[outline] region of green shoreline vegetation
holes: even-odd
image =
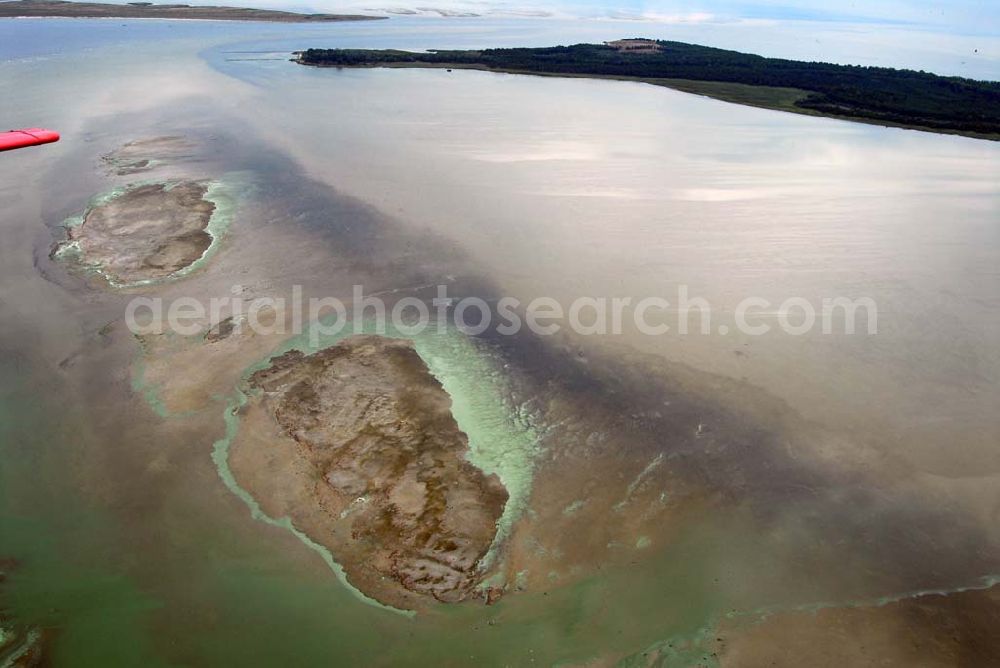
[[[473,50],[437,50],[420,53],[396,50],[310,49],[296,53],[295,61],[304,65],[324,67],[417,67],[472,69],[518,74],[616,79],[643,82],[739,104],[810,115],[1000,141],[1000,82],[980,81],[916,71],[779,59],[678,42],[631,39],[608,43],[536,48],[512,48]]]

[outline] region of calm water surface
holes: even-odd
[[[611,573],[547,595],[513,597],[495,610],[461,609],[411,621],[364,605],[345,592],[318,558],[291,536],[254,522],[216,476],[208,454],[223,428],[217,412],[162,433],[160,420],[130,394],[132,344],[97,332],[122,314],[123,298],[96,294],[55,281],[46,259],[54,226],[106,186],[96,159],[124,141],[188,129],[202,137],[238,135],[212,158],[226,169],[247,169],[274,183],[295,172],[390,217],[410,234],[428,234],[467,257],[504,293],[519,297],[674,296],[681,284],[710,301],[723,323],[742,298],[872,297],[880,307],[877,336],[621,335],[615,344],[736,380],[773,396],[853,450],[897,458],[922,488],[969,516],[994,540],[1000,491],[1000,148],[994,143],[743,108],[640,84],[419,70],[334,71],[304,68],[287,62],[288,51],[309,46],[460,47],[606,39],[621,36],[621,24],[404,21],[322,27],[53,20],[0,22],[0,85],[0,119],[9,126],[52,126],[65,136],[58,145],[0,157],[0,450],[0,555],[20,561],[3,595],[18,618],[57,628],[56,657],[80,665],[137,664],[227,665],[317,661],[507,665],[548,664],[637,651],[660,639],[692,636],[733,600],[703,583],[726,551],[763,561],[756,537],[718,518],[684,531],[663,558],[632,573]],[[788,40],[785,53],[770,52],[768,34],[674,27],[653,30],[662,36],[793,57],[820,58],[806,40]],[[897,64],[996,78],[996,60],[986,56],[961,72],[962,45],[937,38],[922,52],[900,52]],[[887,52],[855,37],[830,35],[837,61],[875,62]],[[274,207],[245,213],[244,231],[299,224]],[[246,263],[251,276],[270,277],[288,271],[286,258],[262,256]],[[760,606],[802,594],[774,588],[749,600]],[[958,587],[988,573],[970,571]]]

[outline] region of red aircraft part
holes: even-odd
[[[10,150],[54,142],[58,141],[60,137],[58,133],[54,131],[38,128],[33,128],[29,129],[14,130],[0,133],[0,152]]]

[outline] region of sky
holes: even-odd
[[[242,5],[320,11],[351,9],[387,10],[428,13],[438,10],[486,15],[551,15],[562,17],[627,19],[674,23],[707,22],[729,22],[743,20],[808,21],[861,24],[913,25],[936,31],[957,34],[1000,35],[1000,0],[950,0],[943,2],[920,0],[869,0],[862,2],[833,2],[829,0],[246,0]],[[239,4],[231,0],[225,0],[219,4]]]

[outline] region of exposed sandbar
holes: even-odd
[[[480,595],[484,575],[479,565],[492,544],[508,495],[497,476],[486,474],[466,460],[468,442],[451,413],[451,399],[408,341],[361,334],[310,355],[293,350],[271,360],[270,366],[250,376],[250,389],[259,391],[246,404],[240,432],[231,449],[230,462],[234,475],[271,516],[286,516],[312,539],[328,548],[344,569],[352,584],[369,596],[394,607],[413,609],[434,601],[455,602]]]
[[[189,267],[203,256],[214,240],[207,228],[216,207],[207,197],[209,185],[198,181],[183,181],[170,184],[158,183],[135,186],[90,207],[79,225],[68,228],[69,243],[76,245],[82,264],[95,267],[114,285],[128,285],[166,278]]]

